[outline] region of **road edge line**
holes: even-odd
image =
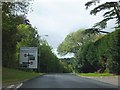
[[[16,88],[18,89],[19,88],[24,84],[22,83],[20,83]]]

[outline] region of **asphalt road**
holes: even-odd
[[[48,74],[41,76],[38,77],[31,80],[29,80],[23,83],[22,87],[20,88],[117,88],[117,86],[114,86],[110,84],[105,83],[95,80],[81,77],[70,74],[66,74],[62,73],[64,74]]]

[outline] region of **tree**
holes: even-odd
[[[20,47],[39,47],[40,46],[39,35],[36,29],[37,28],[34,28],[29,25],[23,24],[21,24],[17,26],[17,29],[18,31],[16,35],[18,39],[16,46],[16,59],[18,62],[19,58],[18,59],[19,56],[19,51]]]
[[[9,64],[13,62],[13,60],[15,60],[16,45],[17,44],[18,38],[16,34],[18,32],[17,29],[17,24],[18,26],[21,22],[22,24],[22,21],[20,17],[12,17],[14,16],[7,17],[7,16],[3,14],[4,15],[2,19],[3,19],[2,22],[2,37],[3,35],[2,39],[3,43],[2,41],[2,49],[3,47],[2,51],[3,57],[2,58],[3,62],[3,66],[7,66],[5,65],[10,66],[15,66],[13,65]]]
[[[46,40],[41,40],[41,44],[43,44],[39,47],[40,49],[40,72],[62,72],[64,66],[62,66],[62,65],[56,56],[52,51],[52,49],[48,44]]]
[[[105,34],[110,33],[106,31],[102,31],[101,29],[93,27],[94,28],[91,28],[85,29],[85,33],[88,34],[96,34],[103,33],[107,33]]]
[[[92,34],[90,35],[86,33],[84,33],[86,32],[82,30],[78,30],[78,31],[68,34],[63,42],[58,46],[57,51],[60,53],[58,54],[64,55],[68,53],[72,53],[76,54],[78,50],[79,50],[81,46],[92,41],[95,41],[97,39],[97,35]]]
[[[26,20],[21,16],[19,14],[23,13],[27,13],[28,9],[29,3],[28,1],[23,1],[25,2],[2,2],[2,42],[3,40],[2,45],[2,60],[3,66],[11,67],[15,67],[13,66],[17,64],[15,64],[16,50],[16,45],[19,40],[18,34],[18,30],[17,27],[19,24],[23,24],[24,22],[22,21]]]
[[[119,38],[119,31],[120,33],[119,29],[113,32],[108,34],[94,42],[91,42],[87,44],[81,46],[81,48],[78,52],[76,56],[76,57],[78,61],[79,68],[79,72],[107,72],[116,74],[120,74],[119,70],[120,66],[119,59],[120,58],[119,55],[119,49],[120,47],[118,42]]]
[[[97,6],[92,10],[91,9],[90,14],[94,14],[95,15],[100,12],[104,10],[106,10],[104,14],[103,15],[104,19],[101,21],[97,23],[93,26],[92,31],[103,32],[104,33],[108,33],[106,32],[100,31],[103,29],[107,27],[107,22],[113,19],[116,19],[116,24],[118,24],[117,27],[120,27],[120,12],[119,14],[120,10],[120,4],[119,3],[120,1],[116,2],[106,2],[102,4]],[[93,1],[94,0],[90,1],[85,4],[87,10],[92,4],[94,4],[95,2],[95,6],[97,1],[98,3],[99,1],[100,0],[95,0]]]
[[[8,1],[0,3],[2,4],[2,13],[5,13],[7,16],[12,15],[16,16],[21,14],[21,13],[25,15],[26,14],[27,14],[30,9],[29,5],[30,7],[30,1],[32,0],[25,0],[22,2],[18,2],[12,1],[14,2],[6,2]]]
[[[94,66],[98,65],[96,63],[96,59],[92,59],[95,57],[95,58],[97,57],[93,54],[89,53],[89,54],[89,56],[87,56],[85,55],[88,55],[88,53],[89,49],[92,49],[93,50],[92,53],[94,52],[95,54],[96,52],[94,48],[91,43],[93,43],[99,39],[103,37],[103,35],[99,34],[100,35],[86,33],[84,30],[78,30],[78,31],[68,34],[63,42],[59,45],[57,49],[60,55],[66,55],[68,53],[74,53],[75,57],[74,61],[71,63],[75,63],[73,65],[74,69],[76,69],[80,71],[81,70],[87,72],[91,71],[95,71],[96,70],[97,66],[96,69]],[[88,58],[90,55],[91,60],[90,58],[91,61],[88,60]],[[89,70],[88,71],[85,69],[89,68]],[[93,56],[93,57],[91,56],[92,54]]]

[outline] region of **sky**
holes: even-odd
[[[95,7],[94,5],[87,10],[85,8],[85,3],[90,0],[34,0],[32,6],[33,11],[29,12],[27,16],[27,17],[30,21],[33,27],[36,27],[40,36],[42,36],[42,38],[44,38],[48,41],[49,45],[53,47],[53,52],[57,53],[57,48],[60,44],[70,32],[74,32],[80,29],[86,29],[92,27],[96,22],[101,20],[103,19],[102,14],[104,12],[98,13],[95,17],[94,15],[90,15],[90,10]],[[108,31],[113,31],[114,23],[114,21],[112,21],[108,23],[108,28],[105,29]],[[117,1],[115,0],[101,0],[101,2],[100,4],[105,2],[106,1]],[[66,58],[74,55],[72,54],[68,55],[67,54]],[[43,36],[45,35],[48,35],[48,37]],[[56,55],[59,57],[61,56]]]

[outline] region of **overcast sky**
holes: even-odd
[[[51,46],[52,46],[55,51],[56,49],[61,42],[63,41],[67,34],[69,34],[71,32],[77,31],[79,29],[89,28],[93,26],[96,22],[101,20],[103,19],[102,14],[102,13],[97,14],[96,16],[92,15],[89,14],[90,11],[94,6],[87,10],[85,8],[85,3],[90,0],[34,0],[32,5],[33,11],[34,12],[29,12],[28,17],[29,21],[30,19],[31,24],[37,28],[39,33],[41,36],[48,35],[50,36],[46,37],[47,40],[50,45]],[[111,31],[114,26],[114,21],[110,21],[108,27],[109,28],[105,29]],[[117,1],[115,0],[101,0],[101,4],[102,3],[106,1]]]

